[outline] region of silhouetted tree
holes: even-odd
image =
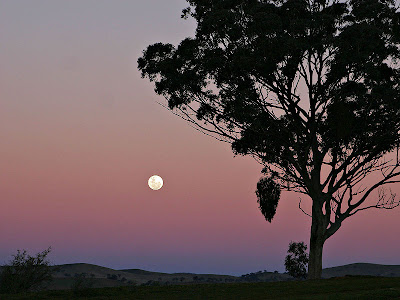
[[[17,250],[17,254],[13,255],[13,259],[6,265],[2,266],[2,270],[0,276],[0,293],[18,293],[36,290],[42,287],[42,285],[52,279],[51,275],[53,271],[50,266],[47,256],[51,250],[50,246],[48,249],[38,253],[34,256],[28,255],[26,250]]]
[[[251,0],[247,1],[225,0],[189,0],[190,6],[183,11],[183,18],[192,17],[198,22],[195,37],[185,39],[176,47],[171,44],[157,43],[149,46],[137,62],[142,75],[155,82],[155,91],[167,99],[169,109],[187,121],[198,130],[230,144],[235,154],[251,155],[262,164],[264,176],[257,186],[257,196],[261,211],[269,223],[274,217],[281,190],[297,191],[310,197],[312,201],[310,247],[309,278],[321,278],[323,245],[341,226],[345,219],[366,208],[389,209],[399,205],[392,193],[384,189],[384,185],[396,183],[399,174],[400,110],[399,60],[400,56],[400,14],[393,0]],[[378,190],[376,203],[367,206],[366,200]],[[361,185],[367,176],[376,181],[369,186]]]
[[[307,276],[307,266],[309,259],[308,255],[306,251],[308,247],[302,242],[297,243],[295,242],[290,242],[288,252],[288,254],[285,259],[285,268],[289,275],[295,278],[305,279]]]

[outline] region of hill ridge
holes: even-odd
[[[109,287],[139,285],[174,285],[189,284],[243,282],[265,282],[290,281],[294,279],[286,273],[264,272],[260,271],[239,276],[215,274],[182,273],[168,273],[148,271],[140,269],[122,269],[118,270],[93,264],[83,263],[71,263],[52,266],[54,268],[53,277],[53,281],[49,284],[48,289],[70,289],[78,278],[84,276],[88,281],[93,283],[93,287]],[[340,266],[325,268],[322,271],[322,278],[343,277],[347,275],[358,276],[400,277],[400,265],[384,265],[373,263],[353,263]]]

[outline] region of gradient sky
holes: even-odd
[[[17,249],[26,249],[33,254],[52,245],[51,261],[55,264],[85,262],[115,268],[139,268],[153,271],[211,273],[239,275],[260,270],[284,271],[284,259],[290,240],[308,242],[311,221],[298,208],[299,193],[283,193],[276,216],[270,225],[258,210],[254,191],[262,168],[250,157],[234,157],[229,146],[197,132],[186,123],[155,102],[165,100],[154,93],[152,84],[140,77],[136,62],[145,47],[156,42],[170,42],[175,44],[185,37],[194,35],[195,21],[180,19],[181,10],[187,6],[185,0],[69,0],[0,0],[0,263],[7,262]],[[359,262],[400,264],[400,209],[389,211],[369,210],[347,219],[340,230],[325,243],[323,267]],[[158,191],[150,190],[146,182],[153,173],[164,177],[164,187]],[[302,196],[306,208],[308,199]]]

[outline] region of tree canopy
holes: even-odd
[[[257,189],[260,208],[267,220],[272,221],[280,195],[275,190],[293,190],[310,196],[313,202],[312,218],[318,221],[313,228],[318,231],[324,241],[337,231],[344,219],[365,208],[392,208],[398,205],[393,194],[389,195],[382,189],[383,185],[399,182],[394,179],[399,175],[400,115],[400,13],[395,1],[389,0],[189,0],[190,6],[183,10],[182,18],[192,17],[197,21],[196,36],[187,38],[177,45],[157,43],[148,47],[137,63],[143,76],[155,82],[155,91],[167,99],[169,108],[201,131],[223,141],[230,143],[235,154],[254,156],[263,166],[263,172],[268,180],[268,188],[264,188],[267,182],[262,178]],[[372,186],[364,187],[361,181],[375,171],[382,176]],[[361,207],[375,189],[379,189],[378,201],[373,205]],[[262,196],[262,190],[275,191],[273,195]],[[314,265],[312,244],[310,250],[310,266]],[[390,160],[386,159],[388,153],[393,153]]]

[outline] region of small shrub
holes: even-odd
[[[118,280],[118,276],[114,274],[107,274],[107,279],[116,280]]]
[[[288,254],[285,259],[285,267],[288,274],[295,278],[301,279],[305,279],[307,276],[307,267],[309,259],[307,252],[306,254],[307,246],[302,242],[290,242],[288,252]]]
[[[71,289],[72,291],[75,296],[89,296],[92,294],[90,289],[92,288],[94,284],[94,280],[92,276],[92,278],[88,278],[86,273],[82,273],[80,274],[75,274],[73,284],[72,282]]]
[[[15,257],[6,265],[2,266],[2,272],[0,275],[0,293],[17,293],[38,290],[47,282],[53,280],[51,275],[53,271],[50,266],[47,256],[51,250],[50,246],[48,249],[38,253],[34,256],[28,255],[26,250],[17,250],[17,254],[12,256]]]
[[[148,282],[142,284],[142,286],[158,286],[162,285],[159,283],[161,282],[151,280],[147,281]]]

